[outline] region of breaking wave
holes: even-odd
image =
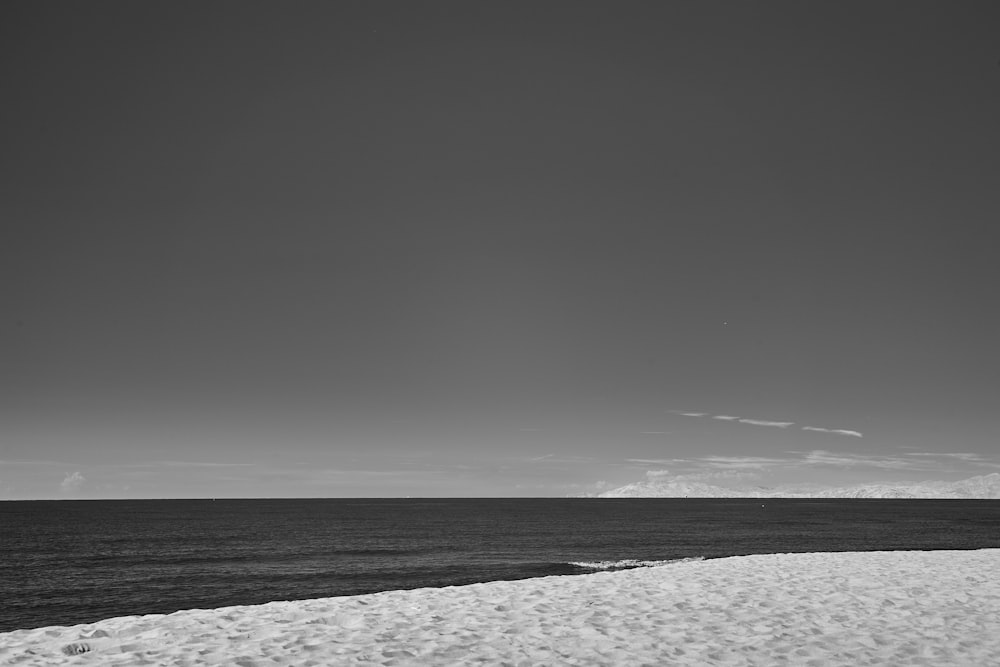
[[[694,562],[704,560],[704,557],[690,557],[688,558],[666,560],[648,560],[626,559],[618,560],[569,562],[569,565],[585,570],[598,571],[609,571],[661,566],[675,564],[685,562]]]

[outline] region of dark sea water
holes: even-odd
[[[92,622],[106,617],[376,592],[387,590],[591,572],[600,561],[661,560],[783,552],[1000,548],[1000,501],[948,500],[556,499],[288,499],[284,500],[216,500],[50,501],[0,502],[0,630]]]

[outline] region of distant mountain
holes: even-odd
[[[610,498],[633,498],[652,497],[675,498],[679,497],[702,498],[916,498],[939,499],[1000,499],[1000,472],[953,482],[909,482],[893,484],[875,484],[823,489],[804,489],[800,487],[774,488],[725,488],[698,482],[684,481],[656,480],[632,483],[619,488],[600,493],[595,497]]]

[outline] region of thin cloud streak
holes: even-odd
[[[564,455],[550,454],[545,457],[543,457],[546,461],[551,462],[565,463],[582,464],[592,463],[598,460],[592,457],[573,455]],[[536,459],[528,459],[531,460],[538,460]]]
[[[981,462],[985,461],[981,455],[973,453],[953,452],[942,452],[938,453],[932,452],[908,452],[906,456],[932,457],[953,458],[971,462]]]
[[[840,467],[854,467],[861,466],[895,470],[926,470],[931,468],[925,464],[903,458],[879,457],[848,453],[834,453],[823,450],[814,450],[805,454],[803,462],[808,465],[814,465]]]
[[[43,460],[0,460],[0,466],[60,466],[64,467],[79,464],[59,461]]]
[[[792,421],[783,421],[767,420],[751,418],[742,418],[737,416],[722,414],[717,415],[711,415],[710,418],[716,420],[743,423],[751,425],[775,427],[776,428],[788,428],[796,423]],[[820,427],[808,426],[802,426],[802,430],[826,433],[861,438],[863,435],[860,431],[845,429],[832,429]],[[669,411],[673,414],[691,417],[700,417],[709,416],[708,413]]]
[[[659,488],[664,485],[706,481],[729,478],[766,480],[768,488],[806,488],[811,483],[794,481],[808,471],[824,471],[824,475],[831,469],[846,471],[855,476],[862,474],[870,475],[870,471],[893,473],[907,472],[924,474],[939,472],[948,467],[941,459],[965,464],[969,467],[1000,467],[974,453],[936,452],[916,452],[891,456],[832,451],[818,449],[807,451],[786,451],[787,456],[737,456],[715,455],[696,458],[672,459],[627,459],[627,464],[663,466],[670,469],[646,469],[646,482],[633,483],[639,485],[652,484]],[[705,490],[692,487],[691,494]]]
[[[865,467],[893,470],[931,470],[939,467],[929,461],[916,460],[903,457],[891,457],[832,452],[825,450],[813,450],[804,452],[791,451],[787,457],[727,456],[717,455],[688,459],[627,459],[628,463],[641,464],[671,465],[687,469],[725,469],[730,470],[747,469],[760,470],[768,468],[783,468],[789,470],[812,467],[838,467],[842,468]],[[972,463],[980,463],[965,457],[952,457]],[[987,466],[992,464],[980,462]]]
[[[768,467],[781,466],[788,466],[792,460],[780,458],[762,457],[755,457],[747,456],[743,457],[735,456],[710,456],[695,459],[695,461],[714,468],[721,468],[734,469],[745,468],[760,469]]]
[[[670,411],[674,414],[691,417],[703,417],[707,416],[714,420],[735,422],[758,426],[764,426],[778,428],[787,428],[794,425],[795,421],[784,421],[750,418],[744,418],[737,416],[725,414],[711,415],[707,413],[695,412],[686,412]],[[857,431],[840,429],[828,429],[817,427],[805,426],[803,430],[819,431],[842,435],[858,437],[862,437],[861,433]]]
[[[241,462],[204,462],[182,461],[152,461],[152,462],[137,464],[130,464],[122,467],[190,467],[209,468],[232,467],[251,467],[256,464]]]
[[[738,422],[748,424],[781,428],[786,428],[794,424],[794,422],[784,422],[763,420],[751,419],[739,419]]]
[[[863,434],[859,431],[843,429],[833,429],[809,426],[803,426],[802,430],[827,433],[862,438]]]

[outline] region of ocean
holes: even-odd
[[[93,622],[108,617],[368,593],[397,589],[459,585],[495,580],[584,573],[660,561],[783,552],[1000,548],[1000,502],[987,500],[641,499],[224,499],[210,500],[0,501],[0,631]]]

